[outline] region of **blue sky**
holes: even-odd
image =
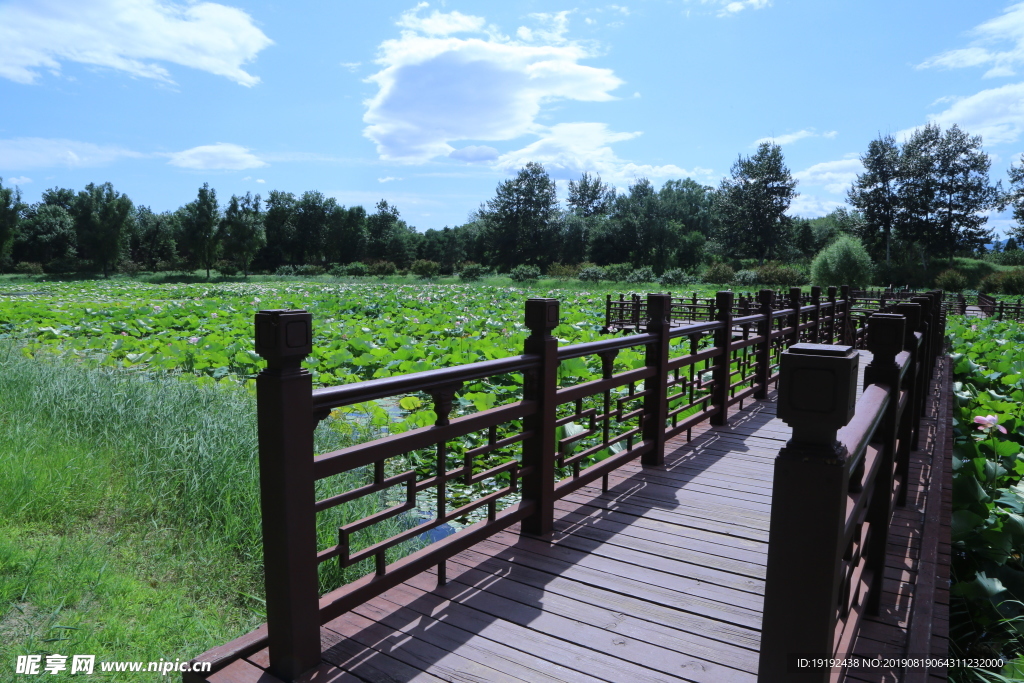
[[[716,186],[740,154],[749,156],[761,139],[774,138],[800,184],[791,213],[816,217],[839,205],[860,167],[858,157],[879,133],[903,134],[930,121],[982,135],[997,180],[1024,150],[1024,3],[905,0],[896,3],[858,0],[621,0],[621,5],[598,2],[275,2],[182,2],[167,0],[0,0],[0,176],[34,202],[46,188],[110,181],[137,203],[169,211],[193,199],[199,186],[208,181],[223,202],[233,193],[319,190],[345,204],[372,207],[382,197],[398,207],[404,219],[421,230],[463,223],[498,184],[528,161],[540,161],[558,181],[562,198],[568,181],[589,170],[623,190],[641,176],[655,183],[686,176]],[[1010,223],[1005,214],[989,223],[998,229]]]

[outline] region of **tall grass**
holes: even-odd
[[[121,370],[86,369],[64,362],[48,363],[25,358],[14,345],[0,345],[0,666],[7,667],[16,653],[105,654],[107,659],[188,658],[244,632],[264,620],[255,398],[237,385],[200,386],[174,378]],[[337,542],[337,526],[379,511],[385,500],[371,495],[317,516],[321,548]],[[368,563],[342,570],[333,561],[321,567],[321,590],[329,589],[369,571]],[[409,524],[397,518],[360,532],[353,549],[384,539]],[[367,474],[359,470],[318,483],[318,498],[362,484]],[[314,432],[318,453],[345,445],[347,437],[323,424]],[[394,549],[396,557],[414,546]]]

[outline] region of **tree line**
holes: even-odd
[[[19,190],[0,185],[0,269],[28,263],[51,272],[91,270],[108,275],[116,270],[225,270],[272,272],[289,267],[388,262],[403,270],[418,260],[436,263],[441,274],[456,272],[465,262],[504,272],[525,264],[546,271],[553,263],[650,266],[657,275],[671,269],[694,270],[704,264],[735,260],[806,262],[841,233],[858,237],[875,260],[889,265],[905,260],[978,253],[993,239],[986,226],[988,211],[1013,206],[1018,243],[1024,234],[1024,164],[1010,169],[1010,190],[989,182],[990,162],[979,137],[929,123],[899,145],[892,136],[879,136],[861,157],[864,168],[847,193],[852,212],[842,207],[823,218],[803,219],[788,214],[797,186],[778,145],[763,142],[751,156],[740,156],[717,188],[688,179],[667,181],[660,189],[641,177],[621,193],[592,173],[568,182],[565,205],[558,200],[556,183],[539,163],[530,163],[497,187],[463,225],[419,232],[401,218],[398,208],[381,199],[371,214],[361,206],[346,207],[317,191],[233,195],[225,202],[205,183],[194,199],[175,211],[157,213],[130,200],[108,183],[87,185],[83,191],[52,187],[33,205],[23,204]]]

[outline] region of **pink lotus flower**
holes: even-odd
[[[978,424],[980,429],[984,431],[990,431],[997,428],[1001,433],[1006,434],[1007,430],[1002,426],[997,424],[998,417],[992,415],[985,416],[976,416],[973,421]]]
[[[194,337],[189,337],[187,341],[191,344],[195,345],[196,344],[197,344],[200,339],[199,337],[193,336]]]

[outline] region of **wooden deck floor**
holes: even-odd
[[[664,468],[624,467],[611,475],[609,491],[586,487],[558,503],[556,530],[550,539],[521,537],[515,527],[451,559],[447,566],[448,583],[438,588],[435,573],[422,574],[322,628],[323,664],[310,681],[393,683],[406,681],[648,683],[683,680],[716,683],[756,681],[774,459],[791,430],[776,417],[773,399],[751,403],[732,416],[727,427],[696,427],[688,444],[684,436],[673,441]],[[861,640],[860,647],[887,653],[905,647],[910,607],[919,551],[925,496],[916,488],[911,497],[913,511],[898,514],[907,531],[893,542],[888,587],[893,607],[881,615],[875,641]],[[263,671],[268,663],[265,649],[203,679],[218,683],[278,680]],[[880,674],[856,676],[857,680],[895,680]]]

